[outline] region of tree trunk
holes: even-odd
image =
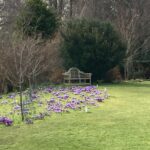
[[[73,2],[74,1],[70,0],[70,18],[72,18],[73,12]]]
[[[125,80],[128,80],[128,71],[127,66],[127,62],[125,62],[124,69],[124,76]]]
[[[20,93],[20,101],[21,113],[21,118],[23,122],[24,120],[23,107],[22,98],[22,85],[21,82],[19,87]]]
[[[32,100],[32,88],[31,79],[29,77],[28,81],[29,79],[29,98],[31,102]]]
[[[59,10],[58,11],[60,16],[62,16],[63,13],[63,9],[64,5],[63,7],[64,3],[63,0],[60,0],[59,3]]]

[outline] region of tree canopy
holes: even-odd
[[[59,22],[57,17],[54,11],[49,7],[48,7],[46,3],[45,3],[41,0],[26,0],[21,11],[17,21],[17,26],[21,32],[22,31],[25,35],[30,36],[41,35],[43,39],[44,38],[48,38],[53,36],[57,29]]]

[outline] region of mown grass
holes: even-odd
[[[43,121],[37,121],[32,125],[19,124],[11,127],[0,127],[0,150],[62,150],[150,150],[150,82],[148,81],[146,82],[140,82],[138,83],[132,82],[120,84],[102,85],[98,88],[107,88],[110,94],[110,98],[103,103],[101,103],[100,107],[92,109],[90,113],[80,112],[72,112],[69,114],[57,115],[47,118]]]

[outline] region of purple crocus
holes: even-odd
[[[11,94],[7,97],[11,99],[15,98],[16,94],[14,93]]]
[[[21,109],[22,108],[18,105],[14,106],[14,108],[15,112],[17,109],[17,111]]]
[[[45,90],[49,93],[53,92],[52,91],[52,87],[51,89],[50,87]]]
[[[6,125],[7,126],[8,126],[12,125],[13,121],[11,119],[4,117],[0,117],[0,123],[2,123]]]
[[[32,100],[37,98],[39,97],[35,94],[32,94],[31,96]]]
[[[65,100],[69,98],[69,95],[64,94],[66,95],[63,96],[63,100],[64,98]]]
[[[0,117],[0,123],[3,123],[4,121],[4,117]]]
[[[96,97],[95,100],[99,102],[101,102],[105,99],[101,97],[100,97]]]

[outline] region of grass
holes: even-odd
[[[91,113],[79,112],[73,112],[69,114],[57,115],[47,118],[43,121],[37,121],[32,125],[19,124],[11,127],[0,127],[0,150],[66,150],[150,150],[150,84],[149,80],[144,82],[138,82],[140,83],[132,82],[120,84],[102,85],[99,87],[102,88],[107,87],[110,94],[110,98],[103,103],[102,102],[100,108],[95,108],[91,110]]]

